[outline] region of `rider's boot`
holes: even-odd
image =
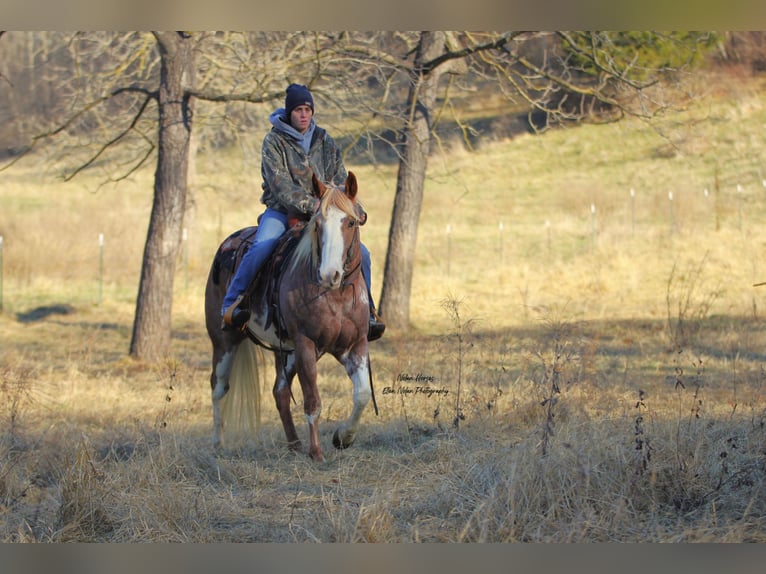
[[[224,313],[222,321],[222,330],[243,330],[249,320],[251,315],[249,309],[239,308],[244,299],[244,295],[239,295],[235,301]]]
[[[370,308],[370,315],[368,333],[367,337],[368,341],[373,341],[379,339],[384,333],[386,326],[381,317],[377,313],[375,307],[371,303]]]

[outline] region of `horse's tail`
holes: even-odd
[[[229,379],[229,389],[221,402],[221,416],[227,433],[247,434],[251,435],[259,430],[261,421],[261,396],[262,378],[265,362],[262,349],[247,339],[239,345],[234,358]]]

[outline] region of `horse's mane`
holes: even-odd
[[[356,221],[359,221],[359,215],[356,210],[354,202],[346,195],[342,189],[328,186],[320,201],[320,205],[318,211],[307,223],[302,236],[294,251],[292,263],[290,270],[292,273],[299,265],[306,264],[315,267],[318,254],[316,247],[316,219],[319,212],[325,217],[330,207],[335,207]]]

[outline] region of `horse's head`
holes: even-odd
[[[336,289],[340,287],[345,276],[359,265],[360,252],[359,247],[359,226],[363,224],[366,217],[364,211],[357,201],[357,180],[353,173],[349,172],[344,188],[325,185],[314,176],[313,181],[314,194],[320,199],[320,205],[310,224],[313,228],[315,245],[313,251],[317,260],[317,279],[322,286],[329,289]]]

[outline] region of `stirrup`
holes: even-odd
[[[245,327],[250,318],[250,312],[247,310],[239,309],[239,306],[245,298],[241,293],[231,306],[227,308],[223,316],[222,323],[222,329],[225,330],[231,329],[244,330]]]
[[[385,330],[386,326],[380,317],[374,309],[371,309],[368,331],[367,337],[368,341],[373,341],[379,339],[383,334]]]

